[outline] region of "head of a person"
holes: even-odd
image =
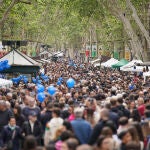
[[[37,145],[36,138],[34,136],[30,135],[28,136],[27,136],[24,142],[23,149],[24,150],[36,150]]]
[[[128,118],[126,117],[121,117],[119,120],[119,125],[124,126],[128,125]]]
[[[107,126],[103,128],[101,132],[101,135],[108,137],[110,137],[111,138],[113,134],[113,132],[110,127],[107,127]]]
[[[59,108],[54,108],[52,112],[52,116],[55,118],[60,117],[61,112]]]
[[[139,97],[138,100],[138,106],[145,104],[144,103],[144,99],[141,97]]]
[[[31,108],[35,106],[35,99],[29,96],[28,99],[28,104],[30,108],[31,106]]]
[[[67,131],[62,132],[60,136],[61,141],[65,141],[68,140],[68,139],[73,137],[73,133],[72,132],[67,130]]]
[[[75,118],[82,118],[83,116],[84,110],[81,108],[78,107],[74,109],[74,112]]]
[[[129,131],[128,130],[124,130],[120,132],[118,136],[119,138],[122,142],[122,143],[126,144],[131,141],[132,141],[132,137]]]
[[[64,142],[63,142],[61,150],[76,150],[77,146],[79,145],[79,141],[75,138],[69,138],[69,139]]]
[[[138,143],[134,141],[131,141],[126,144],[126,149],[129,150],[141,150],[140,144],[138,144]]]
[[[79,146],[75,149],[78,150],[94,150],[92,146],[85,144]]]
[[[62,130],[65,131],[67,130],[72,131],[72,126],[70,122],[65,120],[64,119],[62,126]]]
[[[14,115],[20,115],[21,113],[21,107],[17,105],[15,107],[14,105],[13,111]]]
[[[97,147],[98,149],[107,150],[113,150],[114,146],[114,142],[112,138],[105,136],[102,135],[98,138],[97,143]]]
[[[30,113],[28,119],[29,117],[29,121],[33,122],[33,123],[37,121],[37,114],[34,112],[32,112]]]
[[[109,110],[105,108],[103,108],[100,113],[101,120],[104,120],[105,121],[109,119]]]
[[[12,128],[16,126],[16,119],[14,117],[10,117],[9,122],[9,126]]]
[[[4,100],[0,100],[0,111],[5,111],[7,109],[6,102]]]
[[[114,96],[110,99],[110,103],[112,107],[118,106],[117,105],[117,100]]]
[[[6,96],[8,101],[10,101],[12,98],[12,93],[7,93],[7,95]]]

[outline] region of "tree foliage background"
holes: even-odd
[[[118,44],[119,49],[123,50],[127,44],[130,48],[134,58],[139,58],[145,60],[150,59],[150,5],[149,0],[81,0],[15,0],[0,0],[0,31],[1,39],[26,40],[33,41],[37,43],[42,43],[51,45],[57,49],[66,48],[75,50],[76,49],[80,50],[80,49],[84,48],[87,43],[89,44],[96,43],[103,49],[107,51],[114,51],[116,45]]]

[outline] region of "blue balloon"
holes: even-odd
[[[75,84],[75,80],[71,78],[69,78],[66,83],[68,88],[73,88]]]
[[[56,88],[53,86],[49,86],[48,88],[48,92],[50,95],[54,95],[56,92]]]
[[[32,78],[32,82],[35,83],[36,83],[36,79],[34,78]]]
[[[19,82],[18,78],[12,78],[13,83],[18,83]]]
[[[44,92],[45,89],[43,85],[39,84],[38,83],[37,90],[38,93]]]
[[[4,64],[8,64],[8,60],[4,60],[3,63]]]
[[[129,90],[133,90],[134,89],[134,85],[130,85],[129,88]]]
[[[45,99],[45,94],[41,92],[42,93],[38,93],[37,95],[37,99],[41,102],[43,102]]]
[[[41,80],[37,80],[37,83],[40,84],[43,82]]]
[[[63,78],[61,77],[59,77],[58,81],[62,82],[63,80]]]
[[[23,80],[25,84],[26,83],[28,82],[28,78],[24,78]]]
[[[8,63],[6,66],[6,69],[9,69],[11,67]]]
[[[41,73],[41,76],[44,76],[44,73]]]
[[[38,76],[35,78],[38,80],[41,78]]]
[[[57,85],[61,85],[61,81],[59,79],[57,82]]]
[[[3,71],[3,67],[1,65],[0,67],[0,71]]]

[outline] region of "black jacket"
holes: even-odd
[[[106,125],[107,121],[101,120],[100,120],[98,124],[96,124],[93,130],[88,143],[91,145],[95,144],[95,143],[100,135],[102,130],[105,125]]]
[[[7,125],[5,126],[4,127],[1,133],[0,143],[0,147],[5,147],[8,143],[10,141],[12,140],[13,146],[13,149],[11,150],[19,150],[20,148],[20,140],[24,139],[23,138],[22,134],[21,133],[21,128],[18,126],[16,126],[14,130],[10,130],[12,129]],[[14,132],[14,136],[13,141],[12,138],[13,132]],[[15,133],[14,131],[15,130]]]
[[[41,123],[38,121],[37,120],[34,124],[33,131],[32,133],[31,128],[29,121],[25,121],[27,122],[24,122],[22,129],[22,133],[26,135],[25,136],[31,135],[35,136],[36,139],[38,144],[41,145],[41,141],[43,134],[43,129]]]

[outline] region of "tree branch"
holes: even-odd
[[[15,4],[20,3],[31,4],[31,2],[30,1],[20,0],[12,0],[11,4],[9,6],[4,13],[2,19],[0,19],[0,28],[1,28],[5,21],[8,17],[9,14],[11,10],[14,6]],[[3,3],[3,0],[0,0],[0,3]]]
[[[28,4],[32,4],[31,3],[29,0],[27,1],[23,0],[19,0],[20,3]]]
[[[18,1],[19,0],[12,0],[11,4],[10,5],[6,10],[3,15],[2,19],[0,21],[0,25],[1,27],[7,18],[9,14],[9,13],[14,6]]]

